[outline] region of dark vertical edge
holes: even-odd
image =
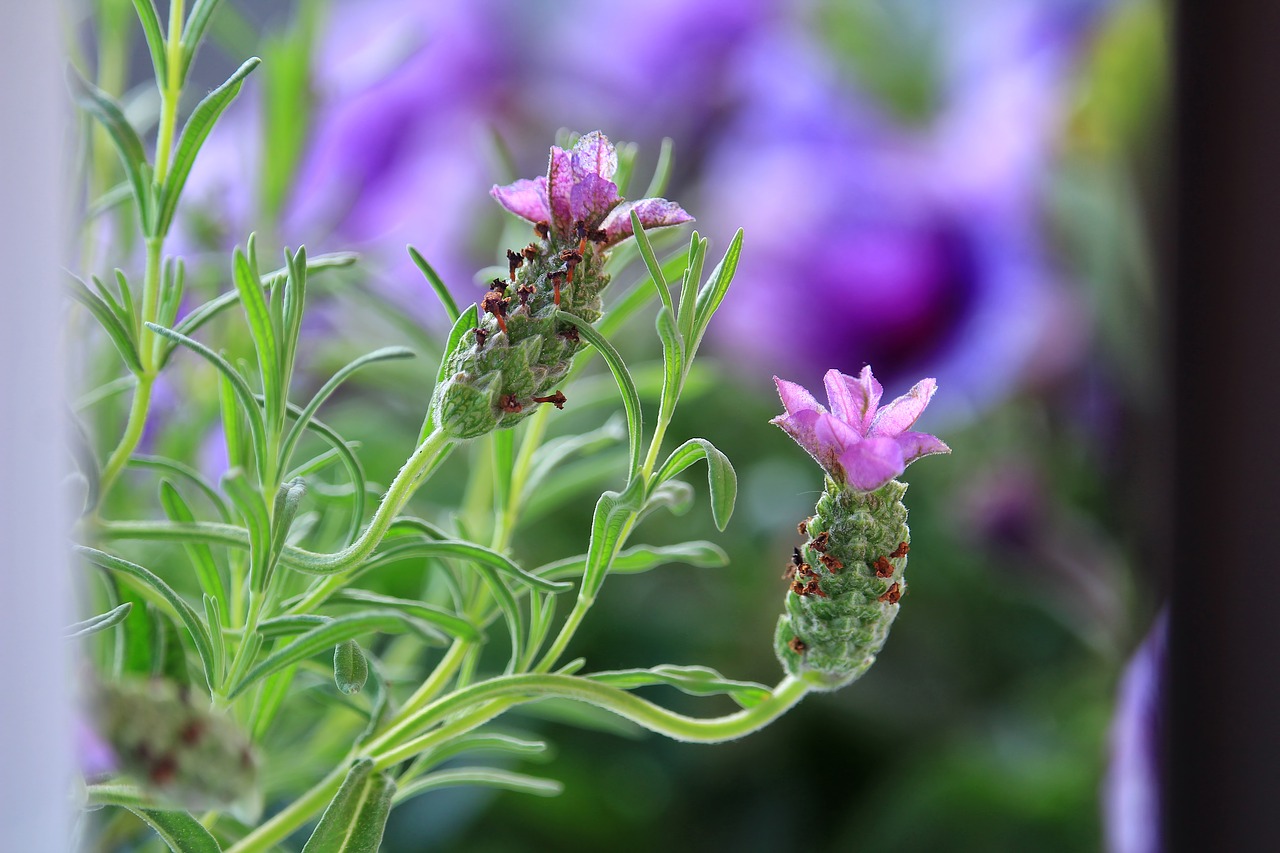
[[[1172,370],[1175,396],[1173,426],[1178,467],[1174,527],[1174,598],[1170,662],[1166,836],[1169,851],[1280,851],[1280,534],[1280,261],[1280,3],[1179,1],[1176,5],[1176,204],[1172,264],[1176,293]]]

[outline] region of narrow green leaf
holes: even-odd
[[[708,241],[695,230],[691,235],[687,265],[683,273],[677,319],[682,341],[688,342],[693,340],[697,293],[699,289]]]
[[[566,461],[578,454],[587,455],[614,444],[626,436],[625,423],[620,417],[613,416],[597,429],[584,433],[560,437],[547,442],[537,449],[520,498],[522,505],[538,493],[543,482],[550,474],[561,469]]]
[[[260,378],[265,400],[268,423],[274,428],[283,412],[279,347],[257,268],[251,266],[247,255],[238,248],[234,251],[233,268],[233,280],[240,297],[258,357]],[[255,238],[251,236],[248,244],[252,253]]]
[[[166,263],[162,277],[160,299],[157,309],[157,322],[166,326],[171,326],[175,321],[184,291],[185,283],[185,265],[181,259],[171,259]],[[173,343],[166,340],[167,348],[172,348]]]
[[[137,349],[131,333],[123,324],[107,303],[94,293],[78,277],[70,276],[69,295],[88,309],[94,318],[107,333],[126,366],[134,375],[140,375],[143,371]]]
[[[353,604],[367,607],[371,605],[402,611],[425,622],[435,625],[451,636],[474,643],[482,642],[484,636],[482,628],[464,616],[421,601],[397,598],[359,589],[345,589],[337,592],[329,600],[329,604]]]
[[[222,480],[223,488],[242,516],[249,536],[250,563],[250,588],[259,594],[265,590],[268,578],[271,543],[270,517],[261,493],[250,483],[243,469],[236,466],[224,474]]]
[[[165,808],[135,785],[116,783],[103,783],[84,786],[85,805],[91,809],[106,806],[114,806],[124,808],[134,813],[154,830],[174,853],[222,853],[215,838],[188,812]]]
[[[475,303],[458,316],[452,327],[445,346],[436,378],[437,387],[448,378],[448,367],[453,355],[465,342],[465,337],[470,330],[476,327],[478,321]],[[436,413],[433,407],[429,407],[418,440],[419,446],[434,431],[436,424]]]
[[[313,627],[282,648],[276,649],[248,672],[228,694],[229,699],[238,695],[255,682],[290,665],[300,662],[320,653],[329,651],[340,642],[373,632],[396,633],[411,631],[432,640],[438,635],[429,627],[402,613],[391,611],[383,611],[342,616]]]
[[[683,516],[692,508],[695,498],[695,491],[691,485],[681,480],[671,479],[656,485],[652,488],[638,517],[637,522],[658,509],[666,509],[674,515]]]
[[[244,378],[222,357],[204,345],[172,329],[148,322],[146,326],[156,333],[176,341],[199,355],[215,367],[229,383],[248,421],[256,459],[260,462],[266,458],[265,431],[262,411]]]
[[[648,304],[655,294],[654,288],[648,287],[653,278],[647,274],[610,305],[605,315],[599,322],[598,329],[604,337],[610,338],[625,325],[627,321]],[[664,277],[669,280],[680,276],[687,263],[687,257],[681,253],[675,255],[663,262],[662,269]],[[624,242],[623,248],[632,244]]]
[[[671,415],[679,399],[685,373],[685,353],[674,315],[664,305],[659,311],[656,318],[656,327],[662,346],[664,376],[659,410],[667,419]]]
[[[266,734],[288,695],[290,687],[297,670],[297,666],[287,667],[264,680],[262,687],[258,694],[254,712],[251,717],[254,721],[253,740],[259,743]]]
[[[67,419],[69,426],[64,435],[79,474],[84,480],[82,500],[80,511],[82,515],[92,512],[97,506],[101,490],[101,463],[93,447],[92,441],[79,419],[73,412]]]
[[[97,294],[109,308],[113,314],[124,328],[131,331],[135,328],[135,319],[130,312],[126,310],[121,300],[96,276],[91,276],[91,281]]]
[[[436,271],[413,246],[407,246],[408,252],[412,260],[427,280],[448,316],[451,323],[456,323],[460,315],[456,302],[445,284]]]
[[[224,500],[214,487],[199,472],[183,463],[163,457],[156,456],[136,455],[129,460],[129,466],[161,471],[181,477],[195,486],[209,499],[224,522],[231,522],[231,514]]]
[[[307,291],[306,247],[300,247],[292,256],[286,251],[285,256],[288,273],[282,288],[271,288],[272,296],[281,291],[282,316],[281,321],[282,328],[279,338],[281,345],[280,361],[282,380],[281,384],[286,398],[291,384],[301,330]]]
[[[226,590],[211,548],[205,543],[188,540],[183,542],[184,549],[195,570],[202,591],[220,600],[226,600]],[[195,517],[188,504],[174,485],[167,478],[160,481],[160,502],[166,514],[171,520],[181,523],[191,523],[195,521]]]
[[[410,556],[453,557],[476,565],[494,569],[531,587],[546,592],[554,593],[566,591],[572,588],[571,584],[547,580],[530,573],[502,554],[473,542],[462,540],[415,541],[397,544],[375,555],[373,559],[382,560],[394,555],[398,560]]]
[[[383,348],[354,359],[336,372],[316,393],[303,409],[299,411],[282,445],[281,456],[281,464],[287,466],[295,448],[309,424],[311,419],[319,408],[347,378],[365,366],[382,361],[412,358],[416,357],[413,351],[403,347],[392,346]]]
[[[68,626],[64,635],[68,638],[73,638],[90,635],[111,628],[120,623],[128,616],[133,606],[132,602],[127,601],[106,612]]]
[[[312,834],[303,848],[302,853],[377,853],[396,789],[396,784],[387,772],[375,772],[373,759],[363,758],[354,763],[342,785],[329,804]]]
[[[218,7],[220,0],[196,0],[183,27],[181,38],[183,53],[182,66],[180,70],[179,81],[185,81],[192,61],[202,41],[213,14]]]
[[[87,204],[81,223],[81,228],[128,201],[134,198],[132,186],[127,179],[105,191],[98,197]]]
[[[696,438],[687,441],[671,453],[652,480],[654,485],[663,483],[701,459],[706,459],[708,467],[708,481],[713,518],[719,530],[724,531],[732,514],[736,498],[737,483],[736,474],[728,458],[706,439]]]
[[[166,602],[188,630],[204,667],[207,682],[211,690],[217,682],[213,677],[216,667],[211,640],[203,623],[195,610],[158,576],[141,566],[95,549],[77,545],[72,549],[90,562],[102,568],[136,579]]]
[[[735,274],[741,252],[743,231],[740,227],[721,261],[715,268],[706,285],[699,290],[697,297],[692,341],[688,349],[690,357],[696,352],[712,316],[722,302]]]
[[[305,483],[300,479],[296,479],[280,486],[277,492],[271,517],[270,548],[266,565],[266,577],[264,581],[264,590],[269,582],[285,544],[300,502],[306,491]]]
[[[598,501],[594,512],[590,539],[580,595],[590,600],[594,598],[602,585],[617,547],[621,533],[629,517],[640,511],[639,500],[642,487],[637,480],[623,493],[608,491],[602,494]]]
[[[543,741],[530,741],[508,735],[490,732],[484,732],[460,736],[423,755],[432,767],[458,755],[467,754],[486,753],[523,758],[531,758],[546,755],[547,743]]]
[[[629,482],[634,479],[641,466],[643,431],[643,419],[639,396],[633,380],[625,363],[617,351],[590,323],[570,313],[559,311],[556,318],[568,321],[578,329],[580,337],[597,349],[605,360],[614,376],[620,391],[627,416],[631,459],[628,476]]]
[[[323,438],[340,457],[351,481],[352,493],[352,515],[346,538],[347,543],[353,542],[358,534],[363,520],[366,500],[367,486],[362,465],[351,448],[357,444],[346,440],[331,427],[312,416],[307,423],[306,428]],[[291,416],[298,417],[302,414],[302,409],[290,403],[286,409]]]
[[[693,666],[659,665],[650,669],[637,669],[602,672],[586,675],[588,679],[626,690],[657,684],[668,684],[690,695],[701,696],[729,694],[744,707],[751,707],[772,696],[769,688],[760,684],[729,679],[709,667]]]
[[[664,195],[671,175],[674,163],[674,144],[672,138],[666,137],[662,141],[654,173],[650,183],[642,198],[658,198]]]
[[[127,318],[126,324],[130,329],[134,329],[140,321],[140,315],[136,308],[136,301],[133,296],[132,288],[124,272],[117,268],[114,272],[124,314],[122,320]]]
[[[563,792],[563,784],[556,780],[541,778],[515,772],[488,767],[467,767],[440,771],[414,780],[402,788],[393,800],[397,804],[425,792],[452,787],[486,787],[546,797],[556,796]]]
[[[241,65],[228,80],[208,94],[194,109],[180,135],[168,174],[160,191],[156,229],[157,234],[167,234],[180,197],[197,155],[209,133],[222,113],[239,92],[245,77],[260,64],[260,58],[252,57]]]
[[[153,0],[133,0],[133,4],[144,32],[145,37],[151,56],[155,78],[160,86],[168,78],[167,67],[167,59],[164,36]]]
[[[719,567],[728,564],[728,556],[724,550],[713,543],[702,541],[694,541],[677,545],[665,546],[639,545],[621,552],[616,556],[611,567],[611,572],[623,574],[641,573],[666,565],[678,562],[697,567]],[[579,555],[544,565],[534,570],[535,574],[552,579],[574,578],[581,575],[587,563],[586,555]]]
[[[152,210],[153,206],[150,170],[143,145],[137,133],[125,117],[122,109],[112,98],[87,81],[73,69],[70,76],[70,83],[77,103],[105,127],[121,160],[127,180],[132,188],[143,234],[149,236],[155,233],[152,227]]]
[[[241,467],[250,464],[248,444],[245,439],[246,418],[237,401],[236,387],[226,373],[219,373],[218,382],[220,417],[222,424],[229,465],[233,467]]]
[[[636,211],[632,209],[630,216],[636,243],[645,266],[662,302],[663,306],[674,316],[675,310],[669,286],[664,275],[662,267],[658,262],[651,244]]]
[[[224,310],[238,302],[240,298],[239,292],[233,289],[193,309],[174,327],[175,331],[189,336]],[[323,270],[347,267],[355,263],[358,257],[355,253],[331,253],[308,258],[306,266],[309,275]],[[265,288],[271,289],[283,283],[287,277],[289,270],[282,268],[262,276]]]
[[[209,630],[213,655],[216,664],[214,673],[216,681],[221,682],[226,666],[226,651],[223,633],[223,625],[229,622],[229,618],[225,615],[226,605],[220,603],[219,599],[206,593],[203,597],[206,624]]]

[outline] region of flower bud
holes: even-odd
[[[336,645],[334,653],[334,676],[336,685],[340,691],[346,694],[360,693],[367,680],[369,672],[368,661],[357,643],[353,640],[348,640]]]

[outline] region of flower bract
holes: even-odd
[[[882,387],[867,366],[855,377],[831,369],[823,377],[830,410],[823,406],[803,386],[774,377],[786,413],[770,421],[783,429],[837,481],[861,491],[875,490],[902,474],[906,466],[922,456],[950,452],[950,448],[935,436],[909,429],[921,415],[936,390],[936,381],[930,378],[921,380],[906,394],[881,407]]]

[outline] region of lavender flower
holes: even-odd
[[[615,148],[601,132],[593,131],[580,138],[571,151],[552,146],[547,175],[531,179],[522,179],[506,186],[492,186],[491,195],[507,210],[533,223],[549,225],[560,243],[572,243],[587,237],[607,247],[632,235],[631,211],[635,211],[645,229],[685,223],[694,219],[677,204],[660,198],[623,202],[612,179],[619,165]]]
[[[862,491],[874,491],[903,473],[905,467],[923,456],[950,452],[950,448],[935,436],[909,430],[925,409],[936,390],[934,379],[922,379],[907,393],[880,409],[879,404],[883,390],[867,365],[856,378],[830,369],[824,379],[831,411],[823,407],[806,389],[794,383],[774,378],[787,414],[771,420],[786,432],[822,466],[833,479]]]

